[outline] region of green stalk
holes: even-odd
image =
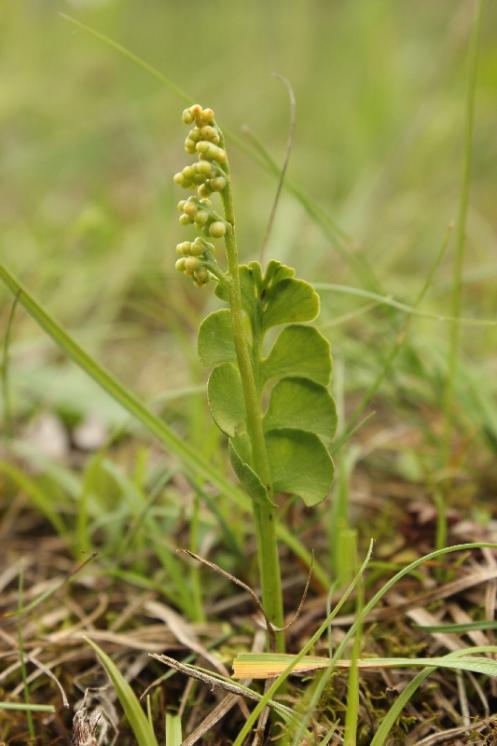
[[[355,746],[357,742],[357,733],[359,717],[360,679],[357,661],[361,657],[362,637],[362,625],[358,627],[354,639],[351,656],[352,662],[349,673],[347,689],[347,705],[345,721],[344,740],[344,746]],[[357,571],[358,560],[357,547],[357,532],[350,532],[348,539],[348,548],[351,559],[351,570],[350,577],[346,579],[346,582],[350,582]],[[357,584],[356,614],[359,618],[364,604],[364,582],[362,577],[359,577]]]
[[[225,245],[230,279],[229,301],[231,313],[234,342],[241,379],[247,416],[247,428],[252,450],[253,462],[255,470],[268,492],[269,500],[264,503],[253,503],[259,569],[261,582],[263,606],[270,621],[277,627],[283,627],[284,621],[280,568],[276,532],[276,518],[274,510],[270,503],[273,495],[270,470],[262,422],[261,403],[252,361],[243,326],[242,302],[240,284],[238,254],[235,231],[235,221],[229,169],[226,165],[227,185],[222,194],[226,221]],[[284,632],[276,632],[276,651],[284,652]]]
[[[17,293],[12,303],[7,323],[3,346],[3,357],[1,369],[2,390],[3,400],[4,422],[5,423],[4,432],[5,444],[8,445],[8,441],[12,434],[12,412],[10,391],[9,382],[9,351],[13,322],[16,309],[19,298],[19,293]]]
[[[192,591],[192,603],[194,614],[194,622],[205,622],[206,618],[203,605],[203,601],[202,588],[200,578],[200,567],[198,563],[191,563],[190,574],[190,580]],[[190,548],[193,553],[199,553],[199,534],[200,512],[200,497],[198,491],[196,491],[193,500],[193,508],[190,529]]]
[[[483,0],[478,0],[475,13],[469,46],[468,61],[468,73],[466,103],[463,171],[456,230],[456,245],[453,263],[451,313],[453,319],[450,329],[448,357],[448,370],[445,397],[445,461],[448,465],[450,461],[451,441],[454,423],[454,405],[455,391],[459,360],[461,300],[466,238],[466,227],[469,199],[471,175],[477,69]]]

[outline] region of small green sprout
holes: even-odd
[[[222,132],[216,122],[213,110],[196,104],[183,111],[183,122],[192,127],[185,141],[186,153],[197,156],[197,162],[186,166],[174,176],[175,183],[193,193],[178,203],[180,224],[193,227],[198,235],[177,245],[176,268],[191,278],[197,286],[203,286],[211,279],[216,282],[216,294],[228,306],[212,313],[201,323],[198,340],[199,357],[212,370],[208,383],[208,402],[214,421],[228,437],[231,463],[243,487],[252,500],[264,609],[273,627],[268,633],[279,651],[284,650],[284,620],[276,529],[277,512],[285,494],[298,496],[310,507],[328,496],[333,477],[334,467],[328,449],[336,427],[336,413],[334,401],[329,391],[332,363],[329,342],[309,323],[319,314],[319,296],[310,284],[295,277],[295,270],[273,259],[264,270],[258,261],[239,266],[235,231],[230,169]],[[227,266],[222,269],[215,258],[215,247],[208,239],[223,239]],[[270,349],[264,344],[266,333],[275,326],[284,326]],[[219,194],[221,213],[213,203],[215,193]]]

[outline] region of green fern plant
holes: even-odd
[[[194,226],[197,237],[178,244],[176,268],[190,277],[198,287],[212,281],[216,283],[215,293],[228,306],[211,314],[200,324],[198,350],[202,363],[212,369],[208,382],[208,401],[214,421],[228,437],[230,460],[243,488],[252,499],[263,603],[268,619],[277,629],[283,626],[281,579],[275,527],[277,513],[283,495],[298,496],[310,507],[327,497],[333,478],[334,467],[328,449],[336,429],[336,408],[329,390],[332,368],[330,345],[317,329],[307,323],[315,319],[319,312],[319,295],[309,283],[295,277],[294,269],[272,259],[264,270],[257,261],[239,266],[230,168],[223,135],[212,110],[196,104],[183,111],[183,121],[192,127],[185,141],[185,150],[198,158],[174,176],[175,183],[194,192],[178,204],[180,224]],[[226,266],[219,265],[212,239],[224,241]],[[284,326],[269,349],[266,336],[271,328]],[[276,632],[276,648],[284,650],[284,635],[281,629]],[[212,201],[217,192],[219,205]]]

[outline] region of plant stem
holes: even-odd
[[[361,656],[362,636],[362,626],[359,626],[355,635],[351,654],[352,664],[349,673],[347,689],[347,700],[344,737],[344,746],[355,746],[357,739],[357,733],[359,717],[360,680],[357,662]],[[349,555],[351,559],[350,566],[350,577],[345,580],[350,583],[358,568],[357,539],[357,532],[349,532],[348,541],[348,545]],[[364,605],[364,582],[361,576],[357,583],[357,587],[356,614],[360,617],[361,612]]]
[[[5,445],[8,446],[9,439],[12,435],[12,412],[9,382],[9,350],[11,338],[13,322],[16,309],[19,298],[19,292],[17,292],[11,306],[7,322],[7,326],[4,338],[3,349],[3,359],[1,369],[2,392],[3,398],[4,422],[5,422],[4,433]]]
[[[469,45],[468,58],[468,73],[466,99],[464,150],[463,170],[456,230],[456,244],[453,262],[451,314],[453,318],[450,329],[448,356],[447,365],[448,369],[445,396],[445,463],[450,466],[451,442],[454,424],[454,406],[456,382],[458,370],[460,341],[460,320],[462,287],[466,238],[466,227],[469,199],[471,176],[477,69],[483,0],[478,0],[475,12]]]
[[[227,165],[227,186],[222,193],[227,229],[225,236],[225,242],[230,280],[230,288],[229,297],[234,341],[247,415],[247,428],[252,450],[253,464],[255,470],[267,490],[269,501],[262,503],[253,502],[253,510],[255,523],[259,569],[262,589],[262,600],[265,611],[270,621],[277,627],[283,627],[284,621],[280,568],[276,532],[276,518],[274,509],[270,502],[273,496],[271,476],[263,428],[260,398],[250,353],[243,325],[243,316],[239,272],[238,253],[235,232],[235,222],[229,170]],[[284,632],[277,632],[275,636],[277,651],[284,652]]]
[[[194,620],[197,622],[205,622],[206,620],[203,603],[202,589],[200,577],[200,567],[198,563],[194,563],[191,567],[190,572],[190,579],[192,591],[193,610],[195,615]],[[199,553],[199,534],[200,512],[200,497],[198,491],[196,491],[193,500],[193,507],[190,528],[190,548],[193,553]]]

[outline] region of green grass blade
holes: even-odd
[[[497,320],[490,318],[457,317],[450,315],[440,314],[419,309],[414,305],[410,305],[397,300],[389,295],[384,295],[365,289],[341,284],[331,283],[321,283],[317,282],[312,284],[321,296],[327,292],[338,293],[368,299],[376,303],[390,307],[409,315],[446,323],[452,323],[457,320],[461,324],[472,326],[492,327],[497,326]],[[318,327],[324,330],[329,324],[323,324]],[[329,323],[332,326],[334,322]]]
[[[337,723],[333,723],[330,729],[323,739],[319,742],[318,746],[327,746],[337,731],[338,725]]]
[[[224,493],[242,509],[246,511],[251,511],[251,501],[244,493],[213,467],[193,448],[180,438],[158,417],[151,411],[131,392],[120,383],[102,366],[89,355],[37,302],[21,285],[5,266],[0,265],[0,277],[12,292],[19,295],[19,302],[60,348],[102,388],[162,443],[171,452],[179,457],[189,472],[211,483]],[[276,526],[278,535],[308,567],[312,566],[314,575],[324,587],[328,587],[330,581],[325,571],[296,537],[280,523]]]
[[[102,366],[98,363],[56,322],[51,318],[35,300],[17,281],[4,266],[0,266],[0,277],[13,293],[17,293],[21,304],[62,350],[68,355],[113,398],[125,408],[134,418],[138,420],[165,445],[180,457],[185,464],[206,479],[212,482],[221,489],[227,489],[233,493],[232,486],[206,463],[199,459],[195,451],[170,430],[164,422],[144,406],[137,397],[121,384]],[[248,507],[248,499],[241,494],[236,496],[237,502],[244,507]]]
[[[334,248],[340,256],[348,265],[357,278],[364,286],[378,290],[379,284],[373,270],[366,257],[351,250],[352,239],[317,203],[316,199],[310,196],[290,179],[286,177],[284,186],[286,190],[294,196],[321,231],[331,242]],[[261,167],[277,179],[279,178],[280,168],[262,143],[251,131],[246,129],[245,132],[253,149],[248,151],[243,140],[232,133],[228,132],[230,138],[235,144],[258,162]]]
[[[94,650],[100,662],[104,668],[111,681],[137,742],[138,746],[159,746],[150,723],[130,685],[124,678],[113,662],[101,648],[88,638],[85,638],[88,643]]]
[[[491,676],[497,676],[497,661],[491,658],[473,655],[478,652],[497,653],[497,645],[487,645],[461,649],[444,656],[408,658],[404,657],[380,657],[341,659],[336,661],[337,668],[352,669],[356,667],[360,669],[403,668],[429,666],[480,673]],[[243,653],[238,656],[235,662],[235,669],[237,678],[250,677],[254,679],[269,678],[283,671],[291,664],[297,673],[308,671],[321,670],[328,667],[332,659],[324,656],[302,656],[300,655],[271,653]]]
[[[184,659],[181,663],[181,671],[192,678],[199,679],[201,675],[203,681],[208,681],[213,686],[217,686],[217,681],[221,687],[225,684],[226,690],[246,697],[253,701],[258,700],[260,704],[264,699],[262,709],[267,706],[273,709],[276,715],[287,724],[296,720],[296,716],[291,707],[263,695],[241,682],[234,683],[232,679],[210,669],[205,669],[197,665],[191,665]],[[165,665],[169,665],[167,657],[159,654],[149,653],[150,657],[156,659]],[[170,672],[175,673],[176,669],[170,669]]]
[[[344,746],[355,746],[357,741],[357,733],[359,721],[360,679],[358,661],[360,657],[362,644],[362,630],[360,626],[354,638],[351,654],[352,660],[351,667],[349,673],[347,688],[347,698],[344,737]],[[357,568],[357,531],[349,529],[345,532],[347,536],[346,548],[352,559],[351,565],[353,569]],[[357,583],[357,592],[356,613],[360,613],[364,602],[364,586],[362,576]],[[349,578],[353,575],[350,573]]]
[[[1,377],[3,405],[4,433],[7,442],[12,433],[11,399],[9,383],[9,350],[13,323],[18,300],[16,295],[12,303],[7,322],[6,332],[4,338],[2,354]]]
[[[181,716],[167,712],[165,722],[165,746],[181,746],[182,740],[182,729]]]
[[[395,362],[407,342],[409,329],[413,319],[413,315],[408,315],[404,322],[403,327],[401,331],[386,357],[384,364],[376,376],[371,385],[363,396],[351,415],[347,431],[354,427],[370,402],[378,391],[381,385],[390,373],[393,368]],[[416,311],[426,295],[433,281],[434,276],[442,261],[445,255],[449,242],[451,231],[450,226],[418,294],[414,302],[413,311]],[[437,544],[437,548],[443,546],[443,544]]]
[[[478,656],[467,655],[463,656],[452,656],[419,658],[395,658],[363,659],[358,661],[358,665],[364,668],[370,667],[376,665],[387,668],[402,668],[430,666],[459,671],[464,671],[482,674],[488,676],[497,677],[497,663],[494,659]],[[497,647],[494,646],[494,653]]]
[[[497,620],[480,620],[478,621],[463,623],[452,623],[436,625],[418,625],[418,629],[428,633],[463,633],[478,630],[497,630]]]
[[[390,732],[405,706],[420,686],[436,668],[431,666],[425,668],[416,675],[400,694],[394,702],[382,720],[379,727],[374,736],[370,746],[383,746],[386,742]],[[492,652],[489,648],[495,646],[483,646],[480,648],[471,648],[451,653],[446,657],[456,657],[469,651]]]
[[[0,701],[0,710],[10,711],[39,712],[51,713],[55,713],[57,711],[53,705],[17,703],[11,702]]]
[[[454,552],[480,549],[484,547],[497,548],[497,544],[479,542],[451,546],[440,549],[423,556],[410,563],[399,571],[379,589],[364,607],[339,644],[330,660],[329,668],[323,673],[322,682],[323,689],[336,664],[350,640],[354,637],[357,631],[367,620],[367,616],[389,590],[400,580],[405,576],[411,573],[419,566],[426,562]],[[308,707],[300,725],[300,730],[293,742],[294,746],[300,743],[298,738],[302,730],[310,719],[317,704],[317,701]]]
[[[477,549],[487,548],[497,549],[497,544],[490,542],[476,542],[450,546],[434,551],[415,560],[404,567],[391,578],[379,589],[365,606],[352,625],[337,648],[331,662],[335,663],[340,657],[345,647],[351,638],[353,638],[358,628],[367,620],[367,616],[370,612],[388,592],[393,587],[405,576],[410,573],[423,563],[433,560],[451,553],[458,552],[471,551]]]
[[[189,95],[156,68],[134,53],[108,36],[87,25],[71,16],[61,12],[59,12],[60,17],[107,45],[143,69],[150,75],[168,88],[172,93],[176,95],[187,104],[191,104],[195,102]]]
[[[413,678],[396,699],[382,720],[379,727],[374,736],[370,746],[383,746],[392,728],[406,705],[417,690],[421,685],[435,669],[434,667],[426,667]]]
[[[350,427],[337,438],[333,442],[330,448],[330,452],[331,456],[335,456],[351,439],[371,418],[375,416],[376,412],[372,411],[359,420],[354,422]]]
[[[445,413],[445,461],[448,463],[454,416],[454,402],[456,381],[458,370],[458,364],[460,340],[462,285],[465,255],[467,214],[468,214],[472,161],[473,139],[477,71],[483,0],[478,0],[475,10],[468,53],[468,75],[466,97],[464,152],[463,167],[456,231],[456,246],[453,260],[452,277],[452,292],[451,307],[453,319],[450,329],[447,363],[448,372],[447,376],[444,405]]]

